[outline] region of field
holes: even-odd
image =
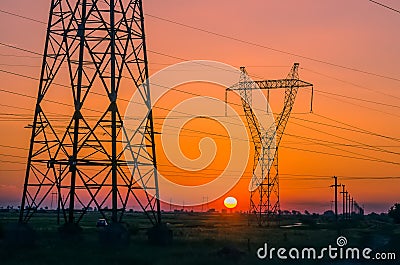
[[[173,232],[174,238],[172,243],[162,246],[153,245],[148,242],[147,231],[149,224],[141,213],[128,213],[125,219],[125,225],[129,233],[129,243],[119,244],[101,237],[103,228],[96,228],[97,214],[89,214],[81,224],[83,231],[80,235],[73,237],[65,237],[58,232],[55,213],[37,213],[30,222],[30,226],[34,228],[36,241],[33,245],[29,244],[24,246],[14,241],[8,230],[17,222],[18,213],[0,212],[0,265],[21,264],[25,265],[48,264],[106,264],[110,265],[117,264],[157,264],[161,265],[186,264],[288,264],[294,263],[299,264],[400,264],[393,261],[375,261],[338,260],[332,261],[324,259],[319,261],[305,260],[280,260],[275,257],[272,261],[267,259],[261,260],[256,255],[257,250],[266,243],[273,247],[297,248],[308,247],[322,248],[331,245],[336,245],[336,239],[339,235],[347,237],[348,246],[362,248],[369,247],[375,251],[388,252],[395,252],[400,256],[400,226],[392,224],[386,216],[367,216],[361,220],[342,223],[337,226],[330,220],[317,216],[287,216],[267,227],[259,227],[254,224],[248,225],[248,216],[244,214],[168,213],[163,214],[164,221]]]

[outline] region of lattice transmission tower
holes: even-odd
[[[262,225],[269,221],[272,217],[280,213],[279,184],[278,157],[278,148],[283,135],[293,107],[297,94],[299,88],[310,87],[313,92],[313,85],[299,79],[298,72],[299,64],[295,62],[286,79],[254,81],[247,74],[245,67],[240,67],[241,73],[239,82],[233,86],[227,89],[227,91],[238,91],[241,98],[242,104],[247,122],[254,146],[254,155],[252,177],[250,185],[250,213],[254,213],[256,217],[258,225]],[[281,112],[275,117],[275,123],[268,128],[264,128],[257,118],[252,108],[252,90],[257,89],[268,90],[268,94],[270,89],[281,89],[285,89],[285,94],[283,108]],[[311,112],[312,110],[312,97],[311,99]]]
[[[128,207],[137,207],[144,212],[152,224],[157,225],[161,222],[153,125],[148,78],[148,64],[144,28],[144,14],[141,0],[52,0],[50,9],[39,85],[33,123],[20,214],[20,222],[28,222],[33,215],[48,202],[52,193],[57,192],[58,211],[65,223],[78,224],[88,211],[95,210],[105,219],[120,223]],[[128,129],[124,122],[123,113],[127,106],[130,97],[135,91],[140,94],[142,101],[130,103],[145,106],[147,112],[138,122],[138,127]]]

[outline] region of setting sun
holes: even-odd
[[[235,208],[237,205],[237,199],[233,197],[227,197],[226,199],[225,197],[224,203],[225,207],[226,207],[230,209]]]

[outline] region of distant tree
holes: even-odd
[[[292,215],[301,215],[301,212],[296,210],[292,210]]]
[[[395,203],[389,210],[388,214],[392,219],[393,217],[394,222],[398,224],[400,224],[400,203]]]
[[[323,215],[326,216],[335,216],[335,214],[332,210],[328,210],[326,211],[325,211]]]

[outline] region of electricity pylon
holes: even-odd
[[[64,223],[78,224],[89,210],[96,209],[101,216],[114,222],[120,222],[128,206],[140,207],[153,225],[161,222],[152,114],[150,100],[150,89],[148,81],[148,66],[144,28],[144,14],[141,0],[52,0],[50,9],[45,46],[31,136],[19,222],[28,222],[34,213],[46,203],[50,194],[56,191]],[[122,97],[129,97],[136,91],[140,93],[143,102],[135,102],[146,107],[147,113],[140,119],[138,128],[126,128],[122,114],[128,103]]]
[[[312,84],[299,79],[298,72],[299,63],[295,63],[293,66],[286,79],[256,81],[252,81],[249,77],[244,67],[240,67],[241,73],[239,82],[226,90],[229,91],[237,90],[241,97],[242,104],[254,146],[254,155],[252,179],[250,185],[250,213],[255,213],[258,225],[262,225],[269,221],[271,217],[280,213],[279,186],[278,159],[278,148],[283,135],[293,107],[297,94],[299,88],[309,87],[313,88]],[[268,128],[264,128],[259,122],[252,108],[252,90],[257,89],[263,89],[268,90],[285,88],[285,95],[283,109],[276,118],[275,123]],[[311,112],[312,110],[312,97],[311,99]]]

